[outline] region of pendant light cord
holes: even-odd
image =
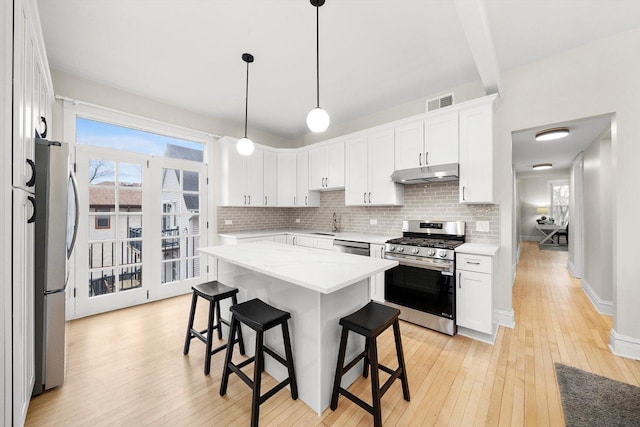
[[[247,138],[247,132],[248,102],[248,94],[249,74],[249,63],[247,60],[246,84],[245,103],[245,118],[244,133],[244,137]]]
[[[316,34],[317,38],[316,43],[317,75],[317,108],[319,108],[320,107],[319,102],[319,5],[317,5],[316,8]]]

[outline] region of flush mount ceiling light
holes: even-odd
[[[540,131],[536,133],[535,137],[536,141],[546,141],[558,139],[563,138],[569,135],[569,129],[565,127],[561,127],[557,128],[553,128]]]
[[[310,111],[306,119],[308,128],[313,132],[324,132],[328,127],[330,123],[330,118],[327,112],[319,106],[319,100],[319,9],[325,2],[325,0],[310,0],[310,2],[316,9],[316,39],[317,87],[317,104],[315,108]]]
[[[247,64],[246,79],[245,107],[245,116],[244,133],[244,137],[238,141],[236,147],[238,152],[242,155],[251,155],[254,150],[254,144],[247,136],[247,127],[248,105],[248,95],[249,73],[249,63],[252,63],[254,60],[254,56],[248,53],[242,53],[242,60]]]
[[[533,169],[536,170],[543,170],[552,168],[552,164],[550,163],[540,163],[542,164],[537,164],[532,166]]]

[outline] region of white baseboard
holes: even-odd
[[[494,318],[498,320],[498,325],[513,329],[515,328],[514,310],[512,309],[508,311],[504,310],[494,309]]]
[[[459,326],[458,325],[457,330],[458,334],[469,338],[487,343],[494,345],[497,334],[497,330],[492,334],[488,334],[469,329]]]
[[[599,313],[604,315],[613,316],[613,302],[611,301],[601,299],[593,289],[583,277],[581,280],[581,285],[591,303]]]
[[[617,333],[614,329],[611,329],[609,346],[611,350],[615,355],[636,360],[640,360],[640,339],[621,335]]]
[[[572,276],[575,278],[580,278],[580,277],[577,273],[574,265],[572,261],[570,259],[567,264],[567,268]]]

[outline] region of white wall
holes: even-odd
[[[585,250],[584,274],[583,279],[600,300],[612,302],[613,294],[613,286],[612,282],[613,272],[612,246],[611,205],[612,201],[611,164],[611,138],[604,138],[595,141],[584,151],[584,165],[585,191],[584,199],[585,205],[584,215],[586,232],[584,236]]]
[[[244,133],[244,117],[239,115],[239,121],[235,122],[224,121],[172,106],[92,81],[61,71],[52,68],[51,72],[56,96],[62,96],[108,108],[164,122],[215,135],[241,137]],[[297,146],[299,142],[254,129],[250,129],[251,138],[254,142],[274,147],[289,148]],[[58,108],[54,112],[54,119],[57,120],[55,128],[62,129],[62,114]]]
[[[640,228],[631,226],[640,216],[640,197],[635,197],[640,179],[640,169],[637,165],[640,154],[640,85],[637,80],[640,75],[640,30],[634,30],[595,42],[512,70],[502,75],[501,107],[496,111],[494,129],[496,197],[501,206],[501,239],[500,266],[498,307],[506,310],[511,308],[511,272],[502,266],[510,265],[512,255],[511,218],[513,201],[510,177],[511,157],[511,131],[615,112],[612,126],[612,143],[611,147],[612,169],[611,219],[612,233],[614,324],[611,343],[614,352],[640,358],[640,312],[637,308],[640,297],[640,264],[635,259],[635,242],[640,241]]]
[[[545,207],[549,208],[550,200],[549,181],[562,179],[569,180],[569,169],[563,169],[559,170],[546,170],[534,172],[518,173],[517,178],[518,198],[517,203],[519,208],[517,221],[519,225],[519,240],[532,240],[539,241],[543,237],[540,231],[536,229],[537,222],[536,221],[541,215],[536,213],[536,207]]]

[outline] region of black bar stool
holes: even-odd
[[[191,340],[197,338],[205,343],[206,348],[205,353],[205,363],[204,372],[206,376],[210,373],[211,359],[212,355],[226,348],[228,343],[224,344],[212,349],[212,340],[213,330],[217,329],[218,340],[222,340],[222,336],[221,323],[230,326],[229,322],[221,318],[220,311],[220,301],[231,297],[233,305],[237,304],[237,297],[238,289],[227,286],[222,284],[217,281],[214,281],[192,286],[193,293],[186,337],[184,347],[183,354],[187,355],[189,351]],[[193,328],[198,296],[210,302],[209,308],[208,323],[207,329],[199,331]],[[244,344],[242,338],[242,331],[238,327],[237,336],[232,342],[239,342],[241,354],[245,355]]]
[[[339,394],[343,395],[370,413],[374,416],[374,426],[382,426],[381,405],[380,401],[395,379],[400,379],[402,384],[404,399],[410,402],[410,396],[403,353],[398,319],[400,310],[371,301],[361,309],[347,316],[340,319],[339,323],[342,327],[341,339],[330,408],[334,411],[337,407]],[[341,378],[362,359],[364,359],[363,377],[367,378],[370,363],[371,367],[372,405],[370,405],[340,386]],[[393,324],[396,350],[399,367],[395,371],[378,363],[377,346],[377,337]],[[365,337],[365,349],[344,367],[344,363],[348,334],[350,330]],[[382,387],[379,386],[379,369],[384,371],[391,375]]]
[[[258,299],[253,299],[246,302],[232,306],[230,310],[232,314],[229,339],[230,344],[227,349],[220,390],[220,395],[225,396],[230,373],[234,372],[253,390],[251,416],[251,427],[258,426],[259,414],[259,405],[265,401],[287,385],[290,385],[292,399],[296,400],[298,397],[297,384],[294,369],[288,325],[287,320],[291,317],[290,313],[275,308]],[[231,362],[233,351],[234,343],[231,339],[236,329],[240,327],[240,322],[256,331],[255,355],[237,365]],[[261,374],[264,369],[264,356],[265,352],[288,369],[288,377],[261,396]],[[286,360],[264,344],[264,332],[281,324],[286,358]],[[254,361],[254,377],[252,381],[241,369]]]

